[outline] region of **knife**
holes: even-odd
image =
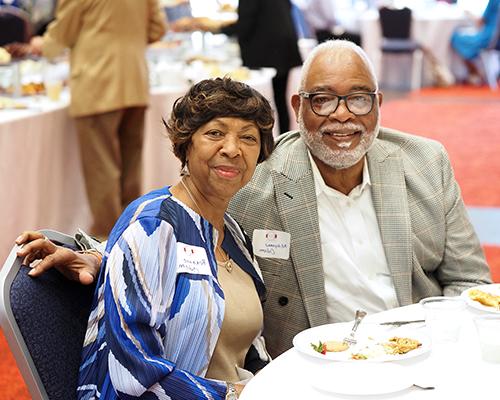
[[[401,321],[392,321],[379,323],[379,325],[393,325],[398,326],[416,323],[423,323],[426,321],[422,319],[419,320],[415,320]]]

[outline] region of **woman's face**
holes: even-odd
[[[250,180],[255,170],[261,147],[260,132],[255,123],[235,117],[222,117],[213,119],[201,127],[193,134],[187,153],[187,160],[191,179],[207,199],[213,197],[227,201]]]

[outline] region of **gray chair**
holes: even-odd
[[[408,8],[399,8],[381,7],[379,10],[379,18],[382,36],[382,46],[381,44],[382,62],[381,75],[384,76],[384,62],[387,55],[412,57],[412,64],[410,88],[414,90],[421,88],[423,63],[423,52],[419,43],[411,38],[412,11]],[[385,79],[381,79],[382,86]]]
[[[0,271],[0,324],[22,376],[33,399],[68,400],[76,398],[76,388],[82,347],[95,286],[84,286],[68,280],[54,268],[40,277],[32,279],[27,273],[30,269],[22,264],[22,260],[15,255],[18,248],[15,245]],[[58,244],[76,249],[76,244],[72,237],[53,231],[41,231],[50,239]]]

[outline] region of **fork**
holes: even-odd
[[[362,320],[366,315],[367,313],[363,310],[357,310],[355,316],[354,324],[351,331],[349,335],[344,338],[343,341],[344,342],[349,345],[349,346],[354,345],[357,343],[357,339],[355,338],[355,334],[358,327]]]

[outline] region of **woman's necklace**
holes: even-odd
[[[217,252],[218,250],[220,257],[224,260],[220,262],[218,260],[218,264],[222,265],[229,273],[232,272],[233,267],[230,258],[225,251],[221,248],[219,244],[218,243],[215,247],[215,251]],[[196,207],[199,214],[206,219],[203,215],[201,211],[201,207],[200,207],[192,194],[190,190],[187,186],[184,181],[184,178],[181,178],[180,182],[186,191],[189,197]]]

